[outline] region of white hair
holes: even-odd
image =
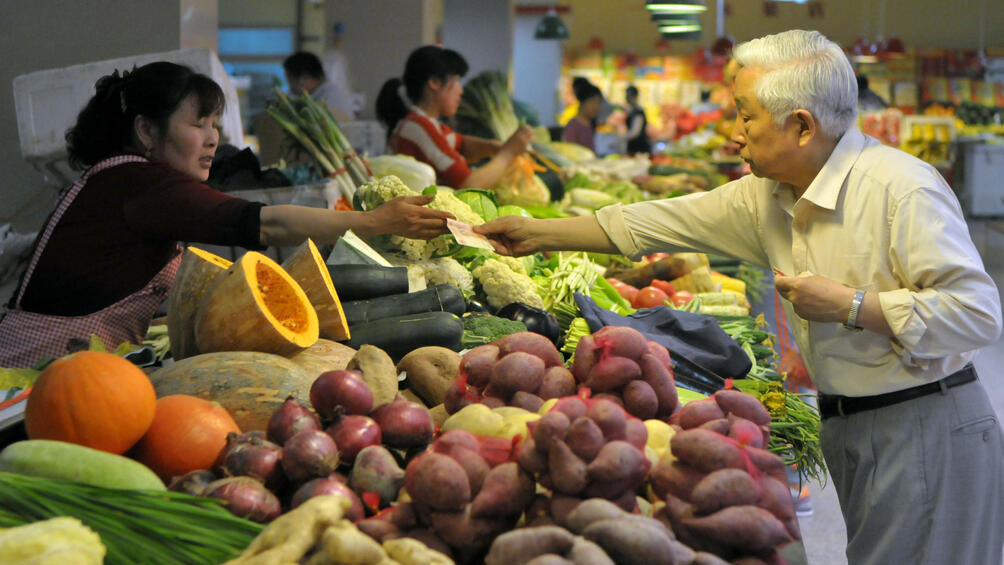
[[[744,42],[735,48],[734,57],[742,67],[756,67],[764,71],[755,84],[754,92],[758,100],[769,112],[778,127],[797,109],[803,108],[812,113],[824,134],[838,138],[854,124],[857,116],[858,91],[856,77],[849,61],[840,47],[817,31],[792,30]]]

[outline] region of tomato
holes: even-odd
[[[647,286],[640,290],[632,304],[633,307],[638,309],[664,305],[669,299],[668,295],[660,289],[653,286]]]
[[[615,288],[622,297],[632,304],[632,306],[639,291],[636,287],[623,283],[622,282],[619,286],[615,286]]]
[[[653,254],[646,257],[649,262],[655,262],[669,257],[671,255],[668,253],[662,252],[658,252]]]
[[[618,288],[626,284],[620,280],[612,277],[608,278],[606,278],[606,281],[611,284],[614,288]]]
[[[678,307],[684,306],[696,297],[690,291],[678,291],[673,295],[672,300],[673,304]]]
[[[671,283],[661,280],[655,279],[651,282],[651,286],[655,287],[661,290],[671,297],[676,293],[675,289]]]

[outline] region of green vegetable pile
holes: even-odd
[[[485,314],[469,314],[464,316],[464,329],[461,340],[461,347],[467,349],[494,342],[504,336],[514,333],[527,331],[526,325],[522,322]]]

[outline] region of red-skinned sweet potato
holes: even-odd
[[[568,555],[575,565],[615,565],[614,561],[610,558],[602,548],[593,542],[577,536]]]
[[[686,501],[690,499],[693,490],[706,474],[678,460],[664,458],[657,463],[650,474],[650,481],[654,492],[660,499],[665,499],[670,495]]]
[[[520,390],[514,393],[507,405],[520,408],[534,413],[538,412],[544,402],[543,399],[535,394]]]
[[[617,563],[623,565],[670,565],[674,563],[670,537],[665,534],[665,530],[658,526],[614,519],[596,522],[590,525],[582,532],[582,536],[596,543]]]
[[[766,425],[770,423],[771,419],[767,410],[760,401],[753,395],[736,390],[728,389],[716,391],[712,398],[721,408],[723,412],[735,414],[735,415],[752,421],[758,425]]]
[[[649,353],[653,354],[665,367],[670,368],[672,367],[670,354],[666,347],[656,342],[650,340],[647,342]]]
[[[685,430],[674,435],[670,442],[672,453],[680,460],[701,471],[709,472],[724,468],[747,469],[746,461],[740,447],[736,445],[728,438],[710,430],[696,428]]]
[[[471,493],[477,493],[482,487],[484,481],[490,470],[490,466],[478,452],[457,443],[444,443],[437,441],[432,444],[432,452],[448,456],[458,463],[465,471]]]
[[[769,511],[773,514],[781,521],[786,522],[795,518],[795,513],[791,495],[788,486],[775,478],[765,474],[761,474],[759,483],[761,496],[757,502],[757,505]]]
[[[648,471],[650,463],[641,450],[625,441],[611,441],[604,445],[596,457],[587,467],[587,474],[590,482],[613,483],[626,480],[636,480],[640,483]]]
[[[570,426],[569,418],[563,413],[552,410],[546,414],[539,420],[528,423],[528,429],[531,433],[538,449],[547,452],[550,448],[552,439],[564,439]]]
[[[587,406],[583,399],[577,396],[570,396],[559,399],[552,408],[552,411],[562,412],[572,421],[587,414]]]
[[[643,379],[652,389],[658,401],[658,409],[656,417],[664,420],[676,410],[678,403],[678,394],[672,372],[655,354],[644,354],[638,362],[643,374]]]
[[[591,334],[582,337],[577,345],[573,358],[571,371],[577,382],[585,382],[590,372],[597,362],[599,350]]]
[[[648,341],[640,331],[626,326],[606,326],[591,335],[603,352],[602,356],[621,356],[631,359],[637,359],[643,354],[649,351]]]
[[[708,398],[689,402],[682,407],[679,411],[679,425],[685,429],[697,428],[708,421],[725,418],[725,414],[714,399]]]
[[[563,359],[553,343],[545,337],[539,334],[531,332],[519,332],[502,337],[494,343],[499,347],[500,356],[507,356],[515,352],[524,352],[542,359],[546,367],[563,365]]]
[[[586,415],[594,421],[600,428],[603,432],[605,438],[609,441],[625,439],[626,413],[622,407],[611,401],[604,399],[598,399],[594,398],[592,404],[587,410]]]
[[[577,457],[561,439],[551,439],[548,455],[548,472],[555,491],[568,495],[577,495],[584,489],[588,481],[585,462]]]
[[[405,486],[412,500],[436,510],[460,510],[471,500],[471,490],[466,471],[460,464],[449,456],[431,452],[426,452],[412,460],[407,467],[405,474]]]
[[[584,384],[595,392],[609,392],[620,388],[642,375],[641,370],[637,362],[626,357],[616,356],[608,356],[599,360],[590,372]]]
[[[599,427],[594,421],[586,417],[581,417],[572,422],[565,437],[565,441],[575,455],[587,463],[593,460],[605,442],[602,430]]]
[[[634,418],[627,418],[625,426],[625,441],[633,445],[644,453],[648,438],[648,430],[644,423],[640,419]]]
[[[545,363],[540,357],[526,352],[516,351],[501,358],[492,369],[489,387],[501,398],[508,399],[517,391],[535,392],[540,388],[545,372]]]
[[[721,469],[710,473],[695,486],[691,494],[690,501],[694,506],[696,515],[707,515],[729,506],[748,505],[757,503],[761,496],[759,483],[745,471],[737,469]]]
[[[581,498],[562,495],[559,493],[553,493],[551,496],[549,510],[552,517],[557,524],[563,526],[567,523],[568,517],[584,500]]]
[[[711,420],[700,425],[699,428],[711,430],[723,435],[728,436],[730,431],[730,426],[728,418],[719,418],[721,419]]]
[[[548,554],[563,554],[571,550],[574,540],[574,536],[563,528],[555,526],[543,526],[531,528],[521,528],[498,536],[492,543],[488,554],[485,559],[485,565],[510,565],[528,562],[536,557]]]
[[[574,377],[570,371],[563,366],[555,366],[547,369],[540,387],[537,391],[537,395],[544,400],[548,400],[554,398],[559,398],[575,394],[576,390],[576,382]]]
[[[706,538],[712,542],[729,546],[743,552],[752,552],[772,549],[790,541],[791,537],[783,525],[773,514],[756,506],[744,505],[727,507],[710,515],[702,517],[687,518],[682,521],[691,532]]]
[[[535,441],[532,437],[527,437],[520,442],[516,449],[516,460],[523,469],[535,475],[541,474],[547,472],[547,455],[542,451],[537,449]]]
[[[491,469],[486,477],[480,490],[473,500],[471,506],[471,517],[519,516],[533,500],[535,489],[533,479],[514,462],[501,464]]]
[[[617,519],[623,517],[626,512],[609,500],[598,498],[593,498],[584,501],[577,505],[575,509],[569,513],[564,525],[574,533],[579,534],[592,523],[607,519]]]
[[[750,461],[761,471],[781,481],[786,483],[787,479],[787,467],[781,457],[766,450],[747,446],[743,448]]]
[[[457,512],[434,512],[430,514],[429,520],[435,533],[447,543],[450,547],[455,549],[458,560],[465,561],[464,557],[482,550],[497,536],[511,528],[515,520],[496,518],[475,518],[470,515],[470,507],[463,511]]]
[[[729,430],[726,435],[743,445],[747,445],[751,447],[761,448],[765,448],[763,431],[758,425],[751,421],[737,416],[733,412],[728,415]]]
[[[624,401],[625,409],[630,413],[636,417],[643,420],[654,418],[658,412],[659,404],[657,396],[651,386],[642,380],[637,379],[628,383],[622,391],[622,396]]]
[[[462,357],[459,370],[460,374],[465,375],[469,386],[483,387],[489,383],[493,367],[498,360],[499,352],[499,348],[493,344],[487,344],[473,348]]]

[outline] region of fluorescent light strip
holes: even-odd
[[[659,31],[662,33],[684,33],[700,31],[702,29],[700,25],[696,24],[688,24],[684,25],[675,25],[659,26]]]
[[[651,12],[666,14],[695,14],[704,12],[708,9],[705,5],[683,4],[673,4],[667,3],[665,4],[646,4],[645,8]]]

